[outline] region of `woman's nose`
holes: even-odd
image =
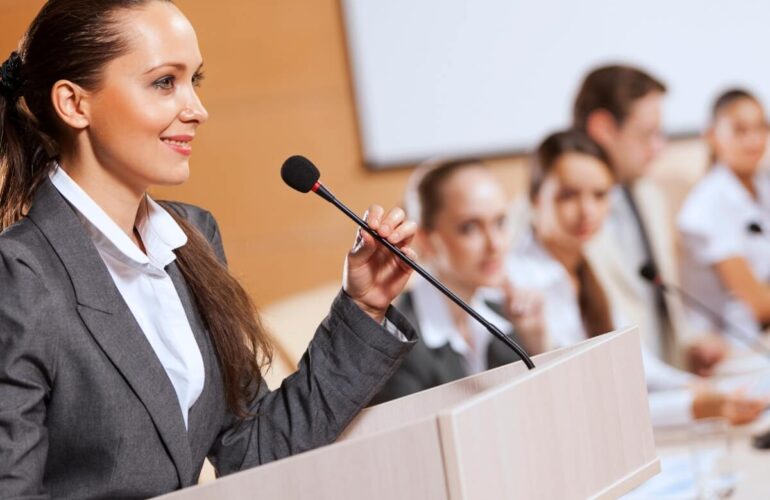
[[[505,246],[504,236],[500,230],[494,229],[488,229],[485,233],[486,240],[488,249],[493,252],[498,252]]]
[[[187,105],[180,113],[180,119],[185,122],[190,122],[194,121],[201,125],[206,122],[209,116],[208,112],[195,92],[194,91]]]

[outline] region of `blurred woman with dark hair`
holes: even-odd
[[[532,206],[532,227],[519,237],[508,260],[508,272],[516,286],[540,291],[544,298],[544,314],[549,342],[553,347],[567,346],[612,330],[625,322],[613,310],[611,298],[606,295],[604,286],[594,273],[585,255],[586,245],[601,228],[609,209],[608,194],[614,183],[612,171],[603,150],[584,133],[577,131],[565,131],[550,135],[539,146],[532,161],[529,193]],[[723,416],[736,423],[747,422],[757,417],[763,408],[763,402],[744,398],[739,395],[723,395],[702,384],[696,377],[665,364],[643,346],[643,355],[654,425],[666,425],[685,422],[691,418]]]
[[[690,192],[678,216],[677,225],[683,243],[682,282],[685,289],[716,312],[715,318],[693,310],[689,316],[698,329],[715,332],[737,327],[737,334],[759,336],[763,328],[770,324],[770,217],[770,174],[760,167],[767,146],[768,132],[767,119],[761,104],[755,96],[745,90],[733,89],[722,94],[714,103],[711,123],[705,135],[711,150],[712,167]]]

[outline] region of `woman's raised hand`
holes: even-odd
[[[407,282],[412,269],[365,231],[359,228],[354,246],[346,256],[343,278],[343,289],[361,309],[378,322],[382,322],[389,305],[402,291]],[[410,246],[415,234],[417,226],[414,222],[405,220],[405,212],[400,208],[393,208],[386,213],[381,206],[372,205],[363,216],[367,224],[381,236],[400,249],[410,258],[416,259],[416,254]]]
[[[544,317],[544,298],[538,291],[515,288],[508,278],[503,280],[502,289],[504,293],[504,312],[508,319],[514,326],[516,334],[521,341],[528,354],[535,355],[546,351],[548,347],[548,341]]]

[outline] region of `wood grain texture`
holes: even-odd
[[[347,433],[335,444],[164,497],[170,500],[237,498],[247,493],[292,500],[303,498],[443,498],[452,500],[609,498],[617,496],[640,484],[660,469],[655,451],[643,373],[639,337],[635,328],[605,335],[535,358],[537,369],[528,372],[519,362],[366,410],[353,421]]]
[[[537,370],[520,375],[514,382],[487,391],[439,414],[439,421],[451,499],[513,498],[581,499],[611,492],[627,491],[638,483],[637,472],[646,472],[645,479],[656,460],[638,334],[635,328],[601,336],[546,362],[537,362]]]

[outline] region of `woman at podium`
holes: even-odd
[[[169,0],[49,0],[35,18],[18,48],[0,67],[0,423],[0,495],[4,498],[147,498],[195,484],[206,456],[222,475],[330,443],[379,389],[414,343],[415,333],[407,321],[389,305],[407,282],[409,271],[363,233],[346,257],[344,285],[292,377],[271,393],[260,377],[270,358],[270,344],[248,295],[228,271],[217,222],[209,212],[192,205],[154,201],[146,192],[151,185],[177,185],[187,180],[193,138],[208,116],[195,91],[202,78],[202,60],[192,25]],[[388,212],[374,205],[368,212],[367,223],[408,254],[415,229],[399,208]]]
[[[539,290],[544,296],[544,315],[549,342],[552,347],[566,346],[609,331],[625,323],[613,309],[611,298],[606,295],[602,285],[585,256],[585,247],[602,226],[608,211],[608,194],[614,182],[612,172],[603,151],[585,134],[574,130],[549,135],[540,145],[533,156],[531,163],[529,195],[532,215],[530,228],[518,237],[507,263],[508,272],[517,286]],[[643,347],[643,356],[654,425],[669,425],[685,423],[691,419],[722,416],[735,423],[745,423],[758,417],[764,406],[763,402],[736,394],[723,394],[711,388],[701,379],[666,364]]]
[[[507,199],[500,183],[491,171],[479,160],[456,160],[426,164],[417,169],[410,181],[406,196],[407,211],[410,217],[419,221],[417,242],[422,260],[439,279],[503,332],[509,334],[531,354],[545,351],[541,301],[538,295],[512,286],[506,276],[504,266],[511,239],[506,219]],[[520,359],[507,346],[496,340],[480,325],[426,282],[417,278],[411,288],[399,298],[397,305],[419,332],[420,340],[373,402],[379,403],[433,387]],[[499,288],[502,299],[495,303],[484,298],[488,287]]]

